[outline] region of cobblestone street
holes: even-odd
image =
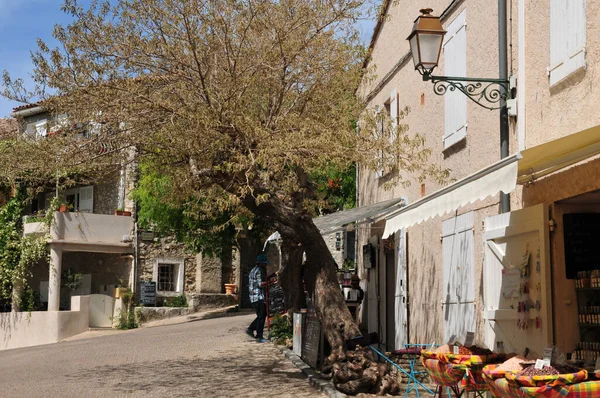
[[[46,346],[0,351],[0,397],[230,397],[325,397],[309,385],[306,377],[298,370],[270,343],[258,344],[243,333],[253,318],[251,314],[120,332],[110,332],[104,336],[74,340]]]

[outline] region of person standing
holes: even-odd
[[[265,321],[267,314],[264,290],[263,275],[266,275],[266,268],[268,261],[266,254],[258,254],[255,267],[250,271],[249,280],[249,297],[256,314],[256,319],[251,323],[246,331],[248,335],[256,339],[256,341],[262,343],[268,341],[263,338],[263,332]],[[254,334],[256,331],[256,337]]]

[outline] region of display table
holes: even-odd
[[[474,392],[475,396],[482,397],[489,388],[482,375],[483,368],[491,362],[503,362],[504,356],[498,354],[482,355],[465,355],[445,353],[438,353],[423,351],[421,358],[424,366],[433,382],[439,386],[448,388],[453,392],[456,397],[460,397],[466,392]]]
[[[543,397],[548,398],[562,398],[566,397],[575,398],[591,398],[600,396],[600,381],[585,381],[577,382],[582,376],[575,373],[573,377],[559,377],[551,383],[545,385],[528,387],[516,384],[514,375],[509,373],[495,371],[496,365],[489,365],[483,368],[483,377],[490,390],[494,397],[523,398]],[[564,384],[566,383],[575,383],[573,384]]]

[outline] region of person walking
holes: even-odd
[[[267,314],[265,299],[263,277],[266,273],[266,267],[269,262],[268,261],[266,254],[259,254],[257,257],[255,266],[251,271],[249,277],[249,297],[256,314],[256,319],[251,323],[246,331],[248,335],[256,339],[257,342],[262,343],[268,341],[263,338],[263,332],[265,321]],[[254,334],[256,331],[256,337]]]

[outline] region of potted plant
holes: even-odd
[[[236,284],[231,284],[225,283],[224,285],[225,289],[225,293],[227,294],[231,294],[231,295],[235,294],[235,293],[237,286]]]
[[[68,206],[69,205],[65,203],[61,203],[59,206],[59,212],[63,212],[61,213],[67,212],[69,211]]]
[[[131,216],[132,213],[129,211],[125,211],[121,208],[119,208],[114,211],[114,215],[121,216]]]

